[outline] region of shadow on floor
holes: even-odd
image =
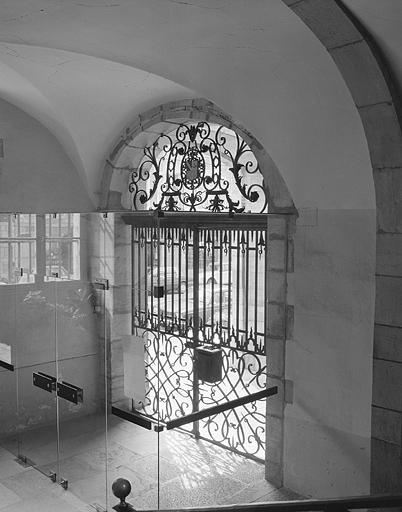
[[[55,425],[25,431],[18,436],[10,436],[0,439],[0,512],[26,511],[39,512],[54,510],[62,512],[92,512],[112,509],[118,502],[111,492],[111,486],[116,478],[123,477],[130,481],[132,488],[127,500],[136,510],[177,508],[299,499],[303,497],[283,488],[279,488],[264,479],[264,465],[207,442],[195,439],[187,434],[174,431],[158,433],[146,430],[114,416],[108,417],[107,421],[99,415],[91,415],[63,422],[57,432]],[[32,465],[15,462],[17,453],[22,454]],[[69,482],[67,492],[58,484],[62,479]],[[50,472],[56,473],[56,484],[49,477]]]

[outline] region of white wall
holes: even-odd
[[[72,162],[56,138],[38,121],[18,108],[5,101],[0,99],[0,137],[3,141],[3,160],[0,156],[0,211],[13,213],[22,212],[32,213],[75,212],[93,211],[94,207],[88,196],[83,182]]]
[[[294,276],[290,275],[288,301],[294,305],[294,328],[293,339],[287,341],[286,354],[286,378],[294,382],[293,404],[285,405],[285,485],[304,494],[318,498],[365,494],[370,494],[370,457],[372,366],[374,298],[375,242],[375,211],[371,209],[359,210],[317,210],[301,210],[295,235]]]

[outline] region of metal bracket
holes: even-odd
[[[139,425],[148,430],[152,430],[156,432],[162,432],[166,424],[158,422],[151,418],[143,415],[137,412],[132,412],[128,411],[112,406],[111,409],[112,414],[132,423]]]
[[[14,460],[23,467],[35,466],[34,465],[36,464],[31,460],[27,458],[27,457],[20,453],[18,453],[17,459]]]
[[[79,387],[64,381],[58,382],[55,377],[50,376],[41,372],[36,372],[38,373],[33,373],[33,385],[51,393],[52,391],[56,391],[57,396],[58,396],[76,404],[83,403],[83,389]]]
[[[56,378],[41,372],[34,372],[33,375],[33,385],[51,393],[51,392],[56,390]]]
[[[83,403],[83,389],[71,384],[64,381],[60,381],[62,382],[57,382],[57,395],[67,400],[76,404],[79,403]]]
[[[108,279],[100,278],[96,278],[94,281],[94,285],[99,287],[105,290],[109,290],[109,281]]]
[[[10,371],[14,371],[14,365],[8,363],[4,361],[0,360],[0,367],[2,367]]]

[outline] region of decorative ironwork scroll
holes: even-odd
[[[153,210],[201,212],[200,211],[239,213],[246,211],[254,213],[266,213],[268,205],[266,187],[257,161],[248,145],[233,131],[218,125],[200,122],[196,125],[180,124],[174,133],[160,135],[153,145],[144,149],[144,156],[138,168],[132,171],[129,187],[132,197],[134,210]]]

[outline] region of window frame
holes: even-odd
[[[18,285],[20,286],[51,282],[57,279],[61,282],[69,283],[82,281],[83,277],[83,251],[82,242],[83,236],[82,223],[82,215],[75,213],[63,213],[59,214],[4,214],[16,218],[20,215],[29,215],[30,233],[34,232],[34,236],[19,236],[19,228],[17,236],[13,236],[5,237],[0,233],[0,245],[8,245],[8,255],[11,251],[12,244],[28,243],[34,246],[33,250],[29,249],[29,269],[22,267],[13,269],[15,276],[12,275],[13,259],[8,258],[8,282],[3,283],[9,285]],[[66,269],[68,277],[58,275],[49,273],[53,266],[58,266],[59,270],[63,268],[60,253],[54,264],[50,261],[50,265],[47,256],[47,251],[51,244],[55,243],[60,245],[63,239],[77,244],[77,248],[76,265],[79,267],[77,272],[70,273],[70,269]],[[75,232],[71,236],[63,237],[61,234],[61,224],[59,220],[59,231],[58,236],[46,236],[47,232],[47,222],[51,225],[53,220],[60,215],[78,215],[79,222],[78,229],[78,236]],[[8,233],[11,234],[10,221],[8,227]],[[23,275],[27,276],[26,280],[20,280]],[[34,224],[33,229],[31,226],[32,219],[34,219]],[[70,225],[70,218],[66,224]],[[18,263],[21,263],[21,258]]]

